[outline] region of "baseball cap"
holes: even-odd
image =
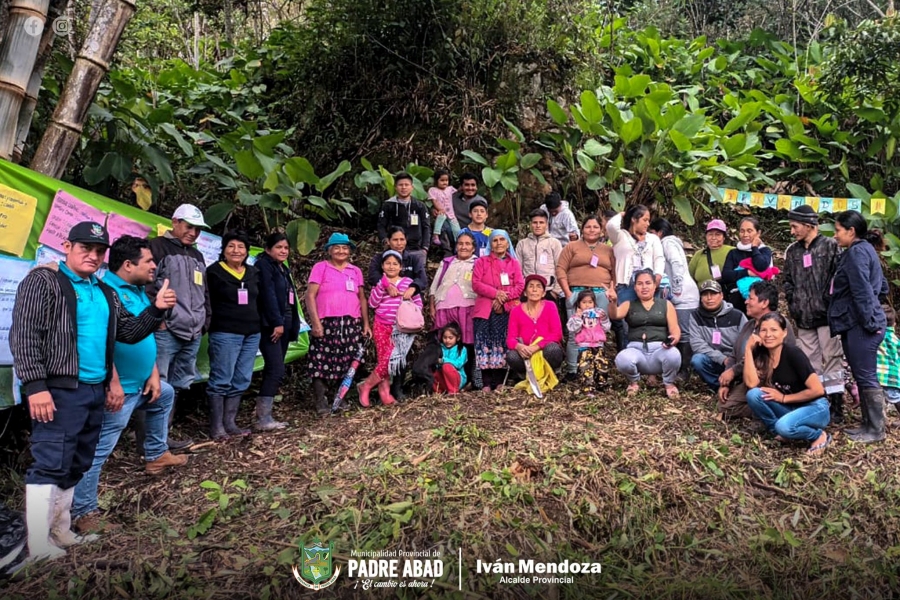
[[[477,198],[470,201],[469,206],[470,213],[472,209],[477,206],[480,206],[486,209],[488,209],[487,201],[480,198]]]
[[[706,228],[706,232],[717,230],[727,234],[727,228],[724,222],[720,219],[712,219],[708,224]]]
[[[68,235],[68,241],[72,243],[99,244],[106,246],[110,246],[109,237],[108,233],[104,226],[94,222],[87,221],[76,224],[72,227]]]
[[[204,220],[203,215],[199,208],[190,204],[182,204],[177,208],[172,217],[172,218],[185,221],[192,225],[200,227],[209,227]]]
[[[700,293],[708,292],[712,292],[721,294],[722,290],[721,285],[715,280],[710,279],[703,282],[700,287]]]

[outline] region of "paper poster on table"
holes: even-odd
[[[52,206],[45,223],[44,228],[39,238],[40,243],[61,251],[71,229],[75,225],[81,222],[90,221],[102,224],[106,221],[106,213],[87,204],[75,197],[60,189],[54,198]]]
[[[198,237],[196,243],[196,247],[204,257],[206,265],[209,266],[220,259],[222,238],[203,230]]]
[[[18,256],[22,256],[33,224],[38,200],[34,197],[4,185],[0,184],[0,251],[9,253]]]
[[[16,295],[16,291],[20,283],[34,266],[35,262],[15,258],[0,256],[0,366],[10,366],[13,362],[12,355],[9,345],[9,335],[12,322],[12,316]]]

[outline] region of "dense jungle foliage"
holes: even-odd
[[[796,194],[863,198],[866,215],[890,233],[890,255],[900,264],[900,159],[896,152],[899,131],[900,19],[876,14],[863,2],[852,11],[832,12],[815,3],[784,15],[773,2],[757,5],[693,1],[620,3],[472,0],[395,1],[317,0],[256,13],[253,5],[188,4],[167,0],[141,7],[121,46],[119,60],[93,105],[87,134],[69,167],[68,177],[78,184],[161,211],[187,199],[204,206],[212,223],[240,222],[261,229],[288,225],[302,253],[313,248],[323,222],[357,225],[392,191],[392,174],[410,169],[417,178],[416,193],[422,197],[434,167],[477,171],[503,219],[514,219],[538,200],[547,184],[563,191],[579,212],[633,202],[655,203],[662,212],[676,212],[688,226],[709,209],[718,187]],[[33,139],[37,139],[72,60],[61,50],[46,75]],[[136,176],[150,183],[152,198],[129,192]],[[886,197],[885,214],[869,215],[872,198]]]

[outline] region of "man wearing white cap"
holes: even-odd
[[[178,393],[187,390],[196,378],[195,366],[202,336],[208,329],[211,316],[209,295],[206,278],[206,265],[202,253],[194,247],[202,228],[208,227],[200,210],[191,204],[181,204],[172,216],[172,229],[161,236],[150,241],[150,248],[157,266],[156,282],[168,279],[170,287],[176,291],[179,300],[156,333],[157,345],[157,365],[161,379],[169,383],[176,391],[176,404]],[[193,444],[192,440],[174,440],[169,434],[168,445],[170,450],[183,449]],[[143,428],[138,420],[138,449],[143,447]],[[157,285],[148,285],[146,290],[151,299],[156,295]],[[171,423],[175,410],[174,405],[169,417]]]

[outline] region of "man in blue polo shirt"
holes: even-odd
[[[32,270],[18,286],[10,331],[10,343],[16,374],[22,382],[32,422],[31,451],[34,461],[26,474],[26,517],[30,560],[65,556],[65,548],[84,540],[71,531],[71,510],[75,486],[91,466],[99,437],[112,374],[115,342],[137,343],[158,329],[165,312],[175,305],[178,297],[165,280],[153,304],[136,316],[125,310],[117,294],[95,276],[109,246],[108,232],[101,224],[84,221],[72,227],[64,244],[66,261],[41,266]]]
[[[114,366],[112,378],[110,382],[102,428],[91,468],[76,486],[72,511],[75,531],[82,534],[101,533],[105,530],[118,528],[105,522],[98,513],[98,486],[101,469],[114,449],[133,412],[138,409],[145,412],[146,435],[143,450],[147,474],[158,475],[168,468],[184,465],[188,460],[187,456],[177,456],[169,452],[167,445],[168,418],[174,402],[174,388],[160,378],[156,365],[157,346],[155,336],[149,336],[134,344],[116,342],[113,356]],[[110,249],[108,264],[109,271],[102,281],[116,292],[125,309],[136,316],[152,304],[143,287],[154,281],[156,268],[148,240],[126,235],[119,238]]]

